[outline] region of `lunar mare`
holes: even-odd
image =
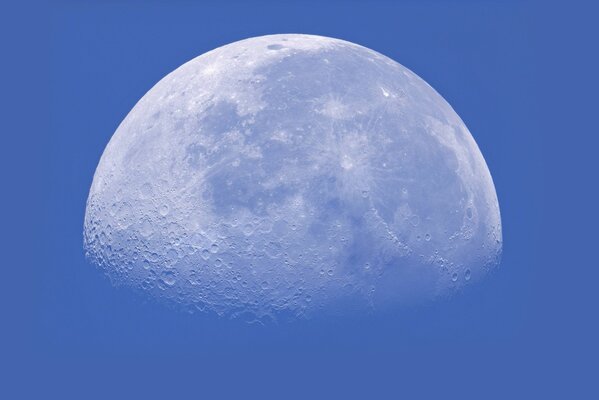
[[[87,203],[84,225],[84,244],[88,257],[102,268],[116,284],[128,285],[193,310],[209,311],[228,316],[247,315],[260,319],[285,314],[301,317],[322,313],[350,313],[391,308],[445,296],[484,276],[498,263],[502,247],[501,222],[495,188],[483,156],[462,120],[436,91],[408,69],[377,52],[346,41],[310,35],[286,34],[251,38],[220,47],[191,60],[158,82],[132,109],[108,143],[96,170]]]

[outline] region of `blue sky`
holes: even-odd
[[[32,5],[14,11],[14,18],[1,28],[10,55],[4,65],[11,105],[3,170],[15,196],[6,196],[7,245],[6,269],[19,269],[31,293],[5,281],[10,329],[5,332],[10,349],[3,364],[10,369],[11,388],[30,398],[62,392],[63,398],[120,394],[126,397],[153,396],[319,397],[396,398],[402,396],[481,398],[596,398],[597,320],[597,258],[595,254],[597,170],[593,157],[596,148],[597,30],[593,25],[597,9],[577,3],[515,2],[270,2],[113,2],[57,2],[53,7]],[[217,46],[250,36],[290,32],[317,34],[345,39],[379,51],[410,68],[440,92],[466,123],[482,151],[493,176],[503,217],[504,253],[501,267],[485,281],[447,302],[364,321],[318,321],[271,327],[245,326],[204,316],[188,316],[144,300],[126,290],[113,287],[82,255],[82,228],[85,202],[96,164],[112,133],[137,100],[164,75],[190,59]]]

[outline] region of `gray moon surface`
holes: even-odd
[[[483,157],[469,130],[449,104],[431,86],[405,67],[373,50],[342,40],[310,35],[284,34],[249,38],[213,50],[186,63],[162,79],[134,106],[113,135],[102,156],[94,176],[87,203],[84,224],[84,245],[88,258],[102,268],[115,284],[129,286],[188,309],[260,319],[277,318],[281,314],[300,317],[322,314],[375,312],[445,297],[482,278],[498,264],[502,248],[501,219],[493,181]]]

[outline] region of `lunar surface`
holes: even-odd
[[[284,34],[245,39],[216,49],[187,62],[156,84],[131,110],[109,142],[97,167],[87,202],[84,225],[84,245],[89,259],[100,266],[115,284],[130,286],[190,310],[199,310],[233,317],[276,318],[280,315],[299,317],[331,313],[347,314],[385,310],[444,297],[481,278],[498,264],[502,246],[501,221],[494,185],[483,156],[462,120],[438,93],[406,67],[372,50],[343,40],[308,35]]]

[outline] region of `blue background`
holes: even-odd
[[[46,5],[22,3],[6,14],[1,30],[7,56],[3,63],[7,109],[2,162],[3,180],[11,190],[4,194],[4,303],[6,307],[2,367],[9,398],[178,398],[236,397],[241,398],[597,398],[599,256],[593,254],[598,236],[596,213],[597,168],[594,155],[597,143],[597,9],[577,3],[517,2],[327,2],[309,1],[205,2],[62,2]],[[115,287],[83,257],[82,230],[85,202],[97,162],[113,132],[138,99],[163,76],[195,56],[234,40],[271,33],[309,33],[342,38],[376,50],[412,69],[444,96],[468,125],[489,165],[500,201],[504,233],[504,252],[501,266],[490,278],[450,300],[399,313],[360,320],[308,321],[268,327],[245,325],[208,316],[182,314]]]

